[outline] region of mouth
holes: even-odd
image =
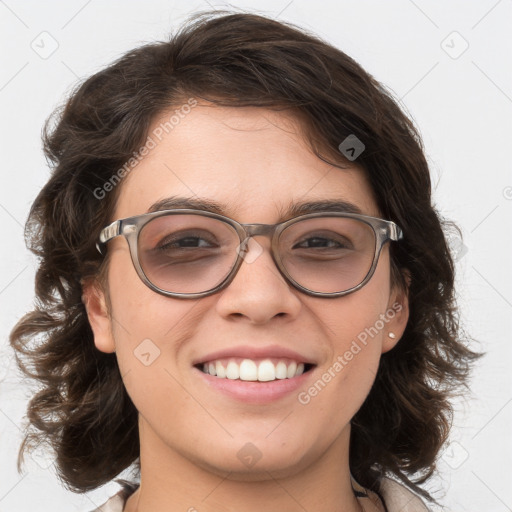
[[[292,400],[302,387],[306,386],[311,379],[317,364],[316,356],[303,354],[281,345],[275,344],[269,344],[262,346],[240,345],[228,347],[198,357],[192,361],[192,366],[204,390],[205,396],[214,401],[217,396],[223,396],[238,403],[257,405],[271,404],[281,400]]]
[[[258,382],[270,382],[280,380],[292,379],[299,377],[313,369],[315,365],[311,363],[285,358],[256,358],[252,359],[246,358],[229,357],[201,362],[194,366],[203,373],[219,379],[226,379],[235,381]]]

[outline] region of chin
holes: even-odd
[[[292,476],[301,472],[308,464],[303,460],[293,463],[288,460],[284,456],[280,455],[269,460],[263,456],[255,463],[246,465],[240,461],[228,463],[226,459],[214,461],[202,461],[198,463],[203,469],[211,473],[230,480],[244,482],[253,482],[268,481],[269,476],[280,479]],[[228,458],[232,461],[232,455]]]
[[[208,445],[210,449],[194,456],[189,455],[187,458],[196,465],[209,472],[224,478],[229,474],[229,479],[236,481],[261,481],[269,479],[269,472],[272,477],[281,478],[292,476],[303,470],[321,455],[321,449],[312,447],[308,449],[303,441],[297,440],[294,446],[289,438],[286,442],[278,439],[273,443],[264,438],[259,440],[249,441],[240,441],[238,436],[237,440],[230,439],[223,447],[216,446],[215,451],[211,450],[212,445]]]

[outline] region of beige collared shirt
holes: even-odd
[[[388,512],[429,512],[429,510],[421,499],[414,493],[405,486],[390,478],[383,478],[381,485],[380,492],[387,508]],[[90,512],[122,512],[127,498],[122,497],[123,491],[121,490],[101,506]]]

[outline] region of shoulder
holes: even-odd
[[[123,512],[125,500],[118,492],[117,494],[108,499],[104,504],[97,508],[89,512]]]
[[[388,477],[384,477],[381,481],[380,486],[380,493],[385,503],[388,512],[429,512],[429,510],[420,497],[402,484]]]
[[[113,496],[107,500],[104,504],[89,512],[123,512],[126,501],[131,494],[138,488],[138,484],[133,483],[123,480],[117,480],[117,482],[121,484],[121,489]]]

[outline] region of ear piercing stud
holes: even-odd
[[[388,335],[389,338],[394,339],[396,338],[396,336],[393,332],[389,332]]]

